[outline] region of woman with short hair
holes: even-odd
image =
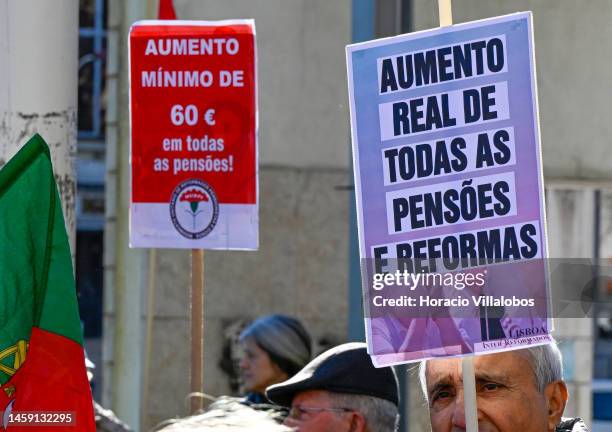
[[[262,317],[256,320],[243,331],[240,336],[243,352],[240,368],[243,388],[246,393],[246,402],[251,403],[269,403],[265,395],[265,389],[270,385],[284,381],[302,369],[309,361],[311,357],[311,337],[299,321],[291,317],[277,314]]]

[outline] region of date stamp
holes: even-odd
[[[76,413],[68,411],[12,411],[3,413],[5,422],[9,425],[20,426],[35,426],[39,427],[46,426],[76,426]]]

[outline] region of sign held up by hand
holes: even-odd
[[[551,328],[548,281],[541,155],[539,137],[531,13],[521,13],[347,46],[350,107],[366,331],[369,351],[378,366],[436,357],[496,351],[546,343]]]

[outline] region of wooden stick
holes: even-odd
[[[204,288],[204,254],[203,250],[197,249],[193,249],[191,253],[192,262],[191,305],[191,370],[190,389],[191,395],[190,412],[194,414],[203,408],[203,399],[196,394],[203,392],[203,322]]]
[[[478,432],[477,404],[476,395],[475,373],[474,368],[474,356],[470,355],[462,358],[462,375],[464,394],[464,405],[466,425],[466,432]],[[440,27],[449,26],[453,24],[452,9],[452,0],[438,0]]]
[[[464,394],[464,403],[466,426],[466,432],[477,432],[478,430],[477,408],[476,391],[474,364],[474,355],[470,355],[462,358],[462,375]]]
[[[449,26],[453,24],[452,9],[451,0],[438,0],[439,11],[439,15],[440,27]]]

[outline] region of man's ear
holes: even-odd
[[[546,387],[544,392],[547,405],[548,430],[552,432],[561,420],[568,398],[568,390],[564,381],[559,380],[548,384]]]
[[[357,411],[353,411],[352,413],[351,411],[351,417],[350,432],[364,432],[367,430],[366,427],[366,422],[365,418],[362,413]]]

